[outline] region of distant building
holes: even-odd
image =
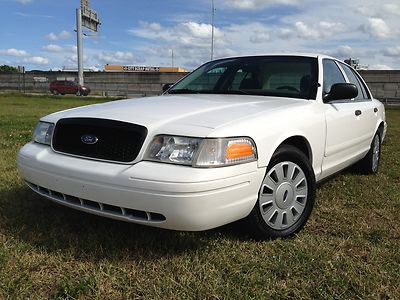
[[[109,72],[153,72],[174,73],[184,73],[188,71],[184,69],[176,67],[154,67],[138,66],[124,65],[126,66],[120,65],[112,65],[106,64],[104,67],[104,71]]]
[[[368,70],[368,65],[361,65],[359,59],[354,59],[350,58],[343,61],[352,67],[356,70]]]

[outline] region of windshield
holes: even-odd
[[[255,57],[246,57],[226,59],[209,62],[203,65],[183,79],[167,92],[170,94],[189,94],[193,93],[216,94],[239,94],[290,97],[294,98],[311,99],[315,99],[317,91],[318,63],[316,58],[293,56],[259,56]]]

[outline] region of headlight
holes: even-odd
[[[50,145],[51,143],[52,138],[54,129],[54,124],[40,121],[37,125],[34,131],[32,138],[33,141],[39,143],[47,145]]]
[[[145,155],[145,159],[148,160],[174,164],[189,165],[195,167],[215,167],[239,164],[254,161],[257,159],[256,147],[253,141],[249,138],[231,138],[209,139],[186,137],[164,135],[160,135],[155,137],[149,146]]]
[[[201,139],[197,138],[182,137],[161,135],[154,138],[147,151],[145,157],[145,159],[162,162],[169,163],[181,164],[186,165],[192,165],[195,154],[198,150],[199,146],[202,141]]]
[[[254,161],[257,159],[256,148],[254,142],[249,138],[242,137],[244,138],[234,138],[212,139],[204,139],[194,166],[201,167],[214,167],[239,164]]]

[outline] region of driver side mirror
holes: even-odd
[[[162,88],[163,93],[164,93],[172,87],[174,85],[171,83],[167,83],[163,85]]]
[[[337,83],[333,85],[332,86],[330,92],[324,95],[323,97],[323,101],[324,103],[328,103],[335,100],[347,99],[351,99],[357,97],[358,93],[358,89],[357,86],[351,83]]]

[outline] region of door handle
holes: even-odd
[[[378,112],[378,108],[374,108],[374,113],[377,113]]]
[[[356,116],[358,116],[362,114],[361,110],[356,110],[355,113]]]

